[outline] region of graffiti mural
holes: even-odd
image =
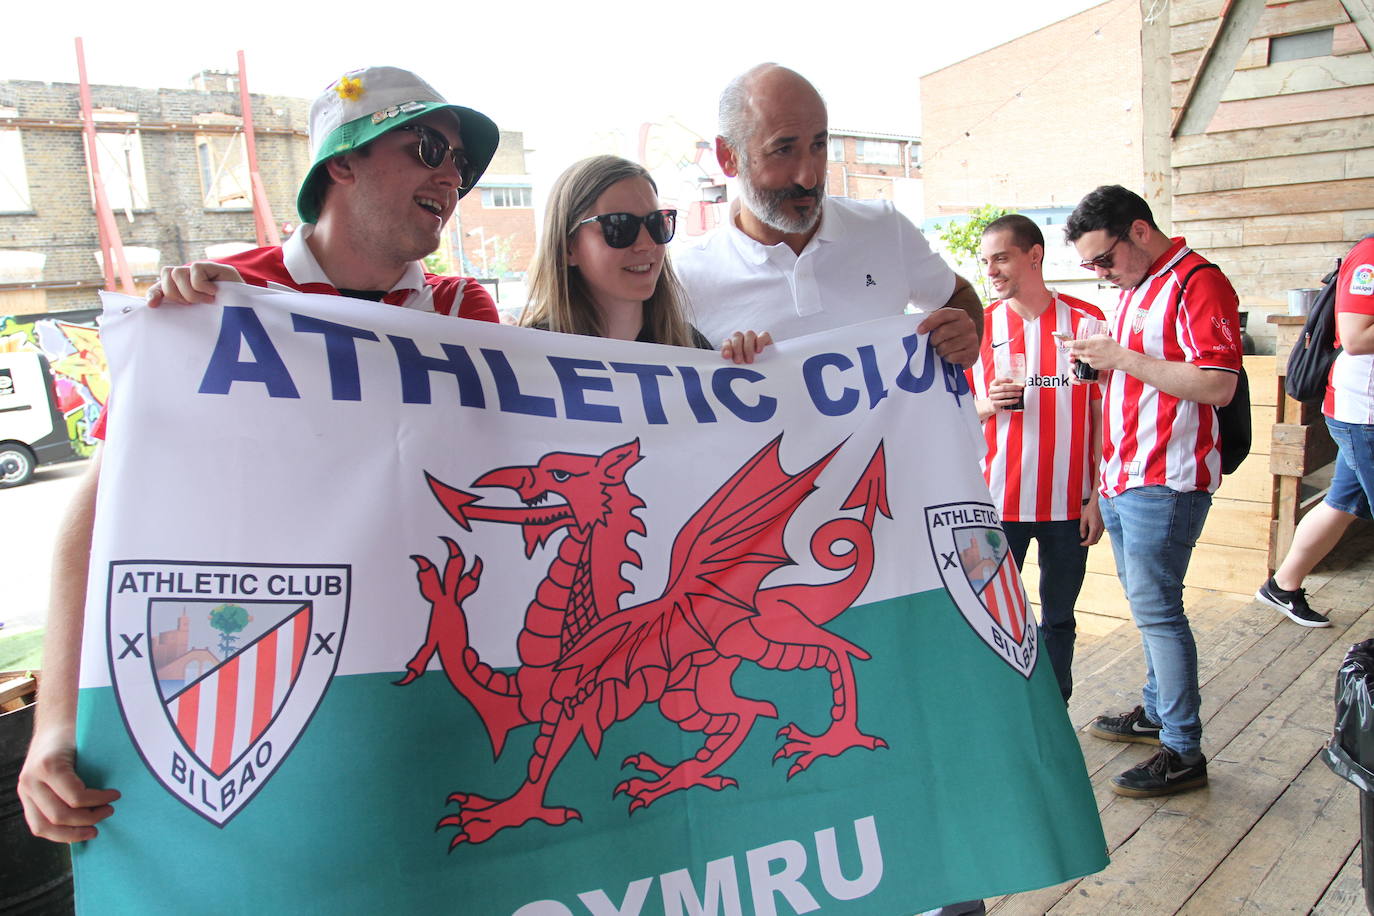
[[[76,453],[84,457],[93,455],[97,442],[90,434],[107,401],[110,386],[107,362],[94,320],[86,323],[49,318],[21,321],[14,316],[0,316],[0,352],[38,351],[47,359],[53,379],[57,404],[66,422],[68,436]]]

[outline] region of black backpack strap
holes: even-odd
[[[1220,267],[1213,262],[1205,262],[1195,265],[1184,275],[1176,290],[1174,306],[1176,310],[1179,307],[1184,290],[1189,279],[1195,274],[1202,270],[1210,268],[1215,269],[1219,272],[1221,271]],[[1241,328],[1237,327],[1237,333],[1239,336]]]
[[[1205,262],[1195,265],[1186,273],[1180,281],[1176,291],[1175,302],[1176,309],[1181,302],[1182,295],[1188,281],[1193,275],[1202,270],[1210,268],[1220,271],[1220,267],[1213,262]]]
[[[1250,413],[1250,395],[1248,378],[1242,361],[1237,374],[1237,383],[1231,401],[1216,410],[1223,475],[1232,474],[1249,454],[1252,442],[1252,429]],[[1179,306],[1184,288],[1189,279],[1199,271],[1209,268],[1220,269],[1215,263],[1205,262],[1192,267],[1179,283],[1175,299],[1175,309]]]

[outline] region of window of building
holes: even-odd
[[[155,248],[144,246],[122,245],[125,261],[133,273],[138,276],[157,276],[162,260],[160,250]],[[103,271],[104,265],[104,255],[101,249],[92,250],[92,255]]]
[[[11,128],[2,128],[0,132],[0,213],[31,212],[32,208],[27,181],[20,130]],[[15,109],[0,108],[0,118],[11,118],[19,116]]]
[[[901,161],[901,154],[900,143],[891,141],[860,140],[856,140],[856,156],[858,161],[869,164],[886,165],[899,165]]]
[[[1315,31],[1271,37],[1269,41],[1269,64],[1285,61],[1318,57],[1332,55],[1334,31],[1331,27]]]
[[[829,138],[829,160],[838,162],[844,161],[844,138],[833,136]]]
[[[112,210],[129,213],[150,208],[140,134],[132,126],[137,120],[137,114],[115,111],[96,111],[93,116],[96,123],[96,143],[99,169],[107,198]],[[92,201],[94,206],[94,191],[92,187]],[[121,124],[129,125],[120,130]]]
[[[0,249],[0,284],[35,284],[43,281],[46,256],[43,252]],[[21,315],[48,311],[46,289],[21,287],[0,290],[0,315]]]
[[[483,207],[488,208],[532,208],[532,198],[531,187],[494,187],[481,189]]]
[[[203,208],[208,209],[248,210],[252,208],[251,183],[245,137],[241,131],[232,132],[213,132],[197,133],[195,139],[203,197]],[[196,115],[197,125],[242,127],[242,118],[220,113]]]

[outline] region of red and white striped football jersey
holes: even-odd
[[[1342,351],[1333,364],[1323,405],[1323,414],[1341,422],[1365,425],[1374,424],[1374,355],[1353,355]],[[1355,246],[1343,261],[1336,291],[1335,314],[1348,313],[1374,316],[1374,236],[1363,240]],[[1338,330],[1336,344],[1341,345]]]
[[[978,360],[967,373],[977,398],[986,398],[995,373],[993,348],[1005,347],[1026,357],[1027,377],[1023,411],[998,411],[982,425],[987,448],[980,465],[1003,521],[1056,521],[1077,519],[1094,483],[1095,468],[1091,467],[1090,406],[1103,395],[1099,384],[1073,384],[1069,356],[1053,336],[1056,332],[1072,336],[1084,318],[1103,318],[1102,312],[1092,304],[1056,293],[1052,304],[1040,317],[1027,322],[1004,301],[994,302],[984,313],[985,326]]]
[[[1139,486],[1164,485],[1180,492],[1215,491],[1222,477],[1216,409],[1211,406],[1172,396],[1122,371],[1111,371],[1107,382],[1104,409],[1101,492],[1110,497]],[[1192,274],[1180,298],[1177,287],[1192,268],[1207,262],[1177,237],[1168,251],[1155,263],[1139,286],[1122,291],[1112,323],[1116,340],[1126,348],[1157,359],[1190,363],[1205,368],[1238,372],[1241,364],[1237,294],[1221,270],[1208,268]]]

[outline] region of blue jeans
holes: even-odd
[[[1074,607],[1085,576],[1088,547],[1082,546],[1078,520],[1039,522],[1003,522],[1002,526],[1018,569],[1022,568],[1030,540],[1035,539],[1038,545],[1039,593],[1042,620],[1038,628],[1040,642],[1048,655],[1063,698],[1067,703],[1073,690],[1072,664],[1076,634]]]
[[[1161,742],[1185,758],[1200,753],[1201,728],[1197,654],[1194,638],[1183,608],[1182,590],[1191,555],[1211,505],[1211,494],[1201,491],[1183,493],[1161,485],[1134,488],[1099,502],[1106,531],[1110,536],[1119,577],[1141,636],[1146,666],[1143,704],[1147,717],[1162,725]]]
[[[1326,422],[1329,431],[1339,450],[1332,482],[1324,501],[1337,510],[1366,519],[1371,519],[1371,504],[1374,500],[1374,425],[1346,423],[1327,417]]]

